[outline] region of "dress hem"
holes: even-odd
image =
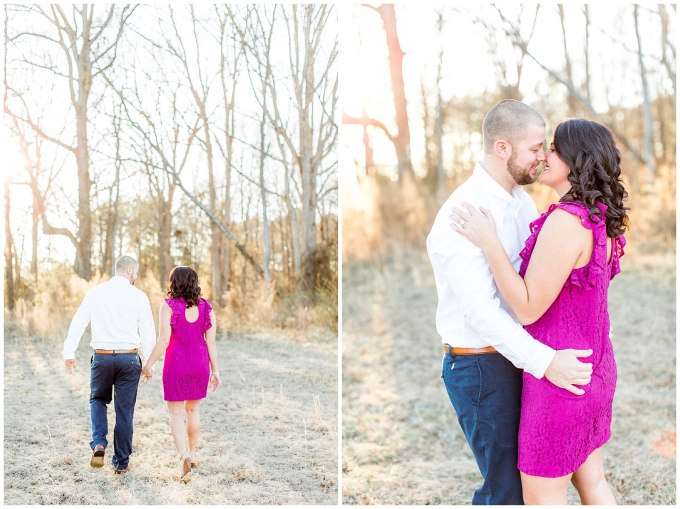
[[[550,478],[555,478],[562,477],[567,475],[572,474],[580,468],[587,460],[590,455],[597,449],[601,447],[610,440],[611,436],[611,431],[608,432],[604,440],[598,445],[590,450],[584,457],[577,462],[577,466],[573,469],[568,469],[564,473],[560,473],[556,475],[543,475],[529,472],[524,470],[518,465],[518,469],[524,474],[533,476],[537,477]]]

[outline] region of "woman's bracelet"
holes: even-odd
[[[211,375],[219,375],[219,372],[211,372]]]

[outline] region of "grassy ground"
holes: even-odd
[[[182,486],[177,479],[179,461],[169,429],[160,382],[161,365],[157,366],[155,378],[148,384],[140,384],[136,409],[131,472],[116,476],[110,463],[114,420],[113,404],[109,409],[109,442],[104,469],[90,468],[89,371],[89,333],[84,336],[76,355],[78,369],[73,377],[65,373],[61,359],[61,341],[27,337],[10,328],[5,330],[4,375],[4,407],[5,431],[4,454],[4,504],[337,504],[337,336],[329,332],[309,333],[304,340],[277,331],[227,337],[217,341],[223,387],[208,396],[201,406],[202,431],[197,453],[202,462],[195,471],[192,482]]]
[[[442,350],[434,322],[437,298],[432,270],[424,251],[414,248],[389,256],[374,255],[343,264],[343,503],[357,504],[470,504],[473,491],[483,482],[470,449],[459,426],[440,377]],[[676,413],[675,362],[675,255],[660,256],[628,256],[622,258],[622,273],[613,280],[610,290],[610,313],[614,329],[613,339],[619,374],[614,406],[613,436],[604,449],[605,472],[619,504],[676,504],[675,417]],[[579,503],[578,494],[570,487],[569,503]]]

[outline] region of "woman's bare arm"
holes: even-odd
[[[522,325],[533,323],[544,314],[557,297],[565,282],[585,251],[592,251],[592,233],[582,226],[578,217],[560,209],[555,209],[546,220],[538,237],[524,279],[516,272],[500,242],[491,244],[491,248],[485,251],[499,291]]]
[[[168,346],[171,333],[171,321],[172,311],[166,302],[164,301],[160,305],[159,318],[160,329],[159,332],[159,338],[149,358],[146,362],[145,367],[149,369],[153,368],[154,364],[162,355]]]
[[[219,371],[216,344],[216,317],[215,313],[212,309],[210,313],[211,324],[212,324],[211,328],[205,331],[205,338],[208,350],[211,368],[211,374],[210,381],[213,391],[219,387],[220,383]]]
[[[524,279],[517,273],[496,233],[495,224],[491,215],[488,211],[483,210],[484,216],[466,206],[470,212],[463,216],[464,212],[454,209],[465,220],[464,227],[455,229],[482,249],[487,257],[497,288],[517,318],[519,322],[525,325],[535,322],[555,300],[572,270],[582,261],[584,266],[592,251],[592,233],[582,225],[578,217],[560,209],[554,210],[546,220],[537,239]]]

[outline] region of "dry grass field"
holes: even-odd
[[[408,249],[401,254],[371,262],[360,262],[343,266],[343,502],[351,504],[470,504],[473,491],[481,484],[481,477],[440,378],[442,352],[434,321],[437,298],[432,271],[425,253]],[[623,272],[613,280],[610,292],[610,310],[614,331],[613,340],[619,373],[614,408],[613,437],[604,449],[606,474],[619,504],[675,504],[675,433],[675,257],[667,256],[624,258]],[[569,503],[579,503],[578,494],[570,487]]]
[[[25,336],[8,321],[5,332],[4,370],[4,498],[5,504],[105,504],[109,505],[228,504],[337,504],[337,335],[327,331],[274,331],[224,336],[217,341],[223,387],[208,396],[201,406],[202,432],[198,452],[200,462],[190,483],[183,485],[177,481],[178,458],[169,429],[160,383],[161,364],[157,366],[155,379],[139,386],[130,473],[116,476],[110,463],[114,420],[113,404],[109,408],[109,442],[104,469],[90,468],[89,371],[89,333],[85,334],[76,355],[78,371],[71,377],[65,372],[61,358],[61,340]]]

